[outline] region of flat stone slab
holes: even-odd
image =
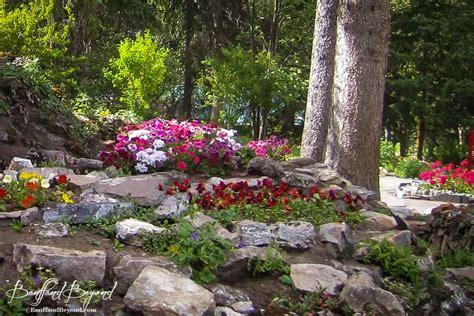
[[[133,204],[124,202],[118,203],[98,203],[90,202],[82,203],[75,204],[58,204],[54,207],[48,208],[43,208],[43,221],[47,223],[57,221],[65,220],[74,224],[82,224],[90,222],[92,220],[96,220],[104,217],[110,214],[116,214],[133,209]]]
[[[139,311],[146,315],[202,315],[206,313],[212,313],[215,308],[214,294],[182,275],[170,272],[165,269],[154,266],[146,266],[134,282],[128,291],[124,299],[125,304],[133,310]]]
[[[76,250],[52,247],[27,244],[15,244],[13,251],[13,260],[20,272],[25,267],[30,266],[32,262],[44,267],[48,267],[54,270],[55,274],[60,278],[67,281],[85,281],[90,280],[95,281],[98,286],[103,286],[106,268],[106,252],[94,250],[86,252]]]
[[[327,293],[334,295],[338,294],[341,289],[348,279],[346,273],[327,265],[317,264],[293,264],[290,268],[290,276],[296,289],[306,292],[317,292],[323,289],[325,289]]]

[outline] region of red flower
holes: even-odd
[[[20,202],[20,205],[24,208],[30,208],[35,202],[35,198],[31,195],[27,195],[27,196],[23,198]]]
[[[0,199],[4,199],[5,198],[7,194],[7,190],[3,188],[0,188]]]
[[[186,162],[182,161],[179,161],[176,166],[176,169],[180,171],[183,171],[187,169],[187,165]]]
[[[197,165],[200,164],[201,160],[198,156],[195,156],[193,159],[193,163]]]
[[[164,189],[162,184],[160,183],[158,186],[159,191],[163,191]]]
[[[441,167],[442,162],[439,160],[436,161],[431,164],[431,168],[432,168],[434,169],[439,167],[440,165]]]
[[[66,175],[59,175],[57,180],[58,184],[62,185],[63,184],[67,183],[68,181],[68,179]]]
[[[447,181],[448,177],[444,175],[441,175],[439,179],[440,184],[444,185]]]
[[[27,189],[33,191],[31,190],[35,190],[39,189],[39,184],[35,182],[34,182],[31,181],[26,183],[26,187]]]
[[[469,167],[469,162],[466,160],[464,160],[460,162],[460,164],[461,166],[466,168]]]

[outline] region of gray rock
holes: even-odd
[[[277,223],[272,225],[270,229],[276,240],[279,243],[284,247],[300,249],[306,249],[310,247],[314,243],[314,239],[316,235],[314,227],[311,223],[300,221],[292,221],[285,223]]]
[[[402,246],[406,247],[410,247],[412,243],[412,235],[411,231],[407,230],[403,230],[405,231],[393,231],[382,234],[371,238],[373,240],[380,241],[385,239],[393,244],[398,247]]]
[[[119,176],[119,172],[116,167],[112,166],[110,166],[104,169],[104,173],[110,178],[114,178]]]
[[[126,244],[131,245],[138,246],[142,246],[142,237],[147,234],[161,234],[167,231],[165,228],[161,228],[146,222],[131,218],[123,221],[117,222],[115,226],[116,230],[116,235],[119,240]]]
[[[94,159],[80,158],[77,162],[77,168],[82,171],[89,170],[99,170],[103,168],[103,162],[99,160]]]
[[[315,176],[320,184],[323,185],[327,185],[334,184],[339,186],[343,186],[344,184],[341,176],[337,171],[327,168],[323,168],[316,166],[307,166],[307,168],[316,170],[315,175]]]
[[[45,222],[66,221],[73,224],[82,224],[90,222],[92,220],[96,220],[104,217],[110,214],[119,214],[134,209],[133,204],[124,202],[116,203],[105,203],[85,202],[81,202],[76,204],[67,204],[61,203],[53,207],[43,208],[43,221]]]
[[[71,175],[68,177],[70,182],[72,186],[76,187],[83,191],[87,189],[92,188],[94,184],[101,180],[109,178],[106,174],[102,172],[98,173],[99,172],[95,172],[85,175]]]
[[[398,228],[398,224],[393,216],[389,216],[384,214],[376,213],[376,215],[367,218],[364,224],[364,225],[368,230],[379,231],[383,231],[394,230]],[[370,212],[373,213],[375,212]]]
[[[126,293],[132,284],[146,266],[156,266],[175,273],[181,274],[187,277],[191,276],[192,272],[191,268],[183,269],[178,268],[168,257],[157,256],[146,258],[134,257],[130,255],[125,255],[113,269],[114,275],[114,281],[117,281],[116,293],[122,295]]]
[[[0,212],[0,219],[17,219],[21,218],[22,212],[23,211],[13,211],[11,212]]]
[[[73,170],[67,168],[59,167],[43,167],[41,168],[26,168],[21,170],[21,173],[34,173],[38,174],[44,178],[49,179],[59,175],[65,175],[69,176],[74,174]]]
[[[219,185],[221,181],[222,182],[226,184],[232,183],[236,183],[244,181],[251,188],[256,188],[264,181],[262,180],[272,181],[273,185],[277,183],[272,179],[266,176],[261,176],[263,177],[255,178],[232,178],[224,179],[217,177],[212,177],[208,180],[206,184],[211,185]],[[213,188],[208,188],[211,189]]]
[[[374,315],[386,315],[401,316],[407,315],[402,304],[395,295],[378,287],[374,282],[372,278],[368,273],[361,272],[354,275],[349,279],[341,292],[340,296],[341,300],[348,304],[355,313],[374,313]]]
[[[29,208],[21,212],[21,220],[22,224],[26,226],[35,221],[42,219],[42,212],[36,207],[31,207],[33,208]]]
[[[317,292],[323,289],[325,289],[327,293],[334,295],[338,294],[340,290],[347,280],[347,276],[345,272],[335,269],[331,266],[319,264],[293,264],[291,267],[290,274],[294,287],[299,290],[305,292]]]
[[[235,302],[231,307],[233,310],[239,313],[248,314],[255,312],[255,308],[253,305],[252,301],[238,301],[240,302]]]
[[[180,195],[165,196],[163,201],[160,206],[156,207],[155,214],[158,219],[170,219],[179,216],[187,210],[189,198],[187,194],[178,194]]]
[[[103,284],[106,268],[106,253],[102,251],[96,251],[96,250],[85,252],[77,250],[26,244],[15,244],[13,252],[13,260],[20,272],[25,267],[30,266],[32,262],[44,267],[48,267],[54,270],[55,274],[66,281],[85,281],[90,280],[95,281],[98,286],[103,286]]]
[[[236,224],[237,229],[242,243],[248,246],[262,246],[269,245],[272,241],[272,236],[269,227],[265,223],[250,221],[252,220],[242,220]]]
[[[446,272],[451,275],[455,277],[462,277],[467,279],[471,281],[474,281],[474,267],[470,266],[466,267],[460,268],[450,268],[446,269]]]
[[[41,236],[50,238],[51,237],[64,237],[69,235],[69,225],[68,225],[61,223],[44,223],[46,224],[42,224],[33,226],[32,231],[37,234]]]
[[[219,306],[224,306],[229,307],[233,304],[240,301],[251,301],[248,295],[242,291],[231,287],[226,285],[218,284],[210,288],[214,296],[215,303]]]
[[[262,157],[256,157],[251,159],[247,167],[247,173],[250,175],[254,175],[267,176],[276,179],[280,179],[284,174],[284,170],[279,163],[271,159]]]
[[[237,233],[231,232],[224,227],[217,223],[216,223],[214,227],[215,227],[216,234],[220,237],[229,241],[236,247],[241,243],[239,235]]]
[[[352,232],[348,225],[344,223],[330,223],[319,226],[316,230],[316,237],[317,241],[323,244],[328,254],[332,257],[337,259],[342,258],[349,257],[352,253],[354,249],[353,238]]]
[[[182,218],[190,222],[191,222],[192,226],[196,228],[198,228],[206,224],[210,223],[214,223],[217,221],[211,217],[204,214],[200,212],[197,212],[195,213],[184,217]]]
[[[451,315],[459,311],[467,304],[468,300],[462,288],[458,285],[447,282],[445,282],[443,288],[444,293],[449,293],[448,298],[441,303],[441,308],[445,311]]]
[[[166,196],[165,192],[159,190],[159,185],[166,185],[171,183],[176,180],[179,181],[184,179],[184,174],[173,172],[162,172],[164,173],[159,173],[144,175],[131,176],[107,179],[99,181],[93,186],[97,193],[107,194],[123,198],[128,197],[133,199],[138,203],[143,205],[156,206],[160,205],[165,200]]]
[[[282,167],[286,170],[284,171],[290,171],[296,168],[306,167],[306,166],[318,164],[318,162],[314,159],[310,158],[306,158],[300,157],[301,158],[296,158],[281,162]],[[326,167],[328,167],[327,166],[323,164],[319,164]]]
[[[213,294],[182,275],[170,272],[162,268],[154,266],[147,266],[142,271],[129,289],[124,299],[125,304],[131,309],[141,312],[146,315],[202,315],[206,313],[212,313],[215,308],[215,304]]]
[[[306,188],[318,185],[318,179],[312,176],[306,174],[293,172],[285,172],[285,174],[283,178],[282,177],[282,181],[286,182],[289,186],[296,187]]]
[[[235,311],[228,307],[224,307],[220,306],[216,308],[215,311],[214,315],[217,316],[241,316],[246,314],[244,314],[235,312]]]
[[[360,186],[357,186],[350,184],[343,188],[346,190],[345,191],[357,196],[357,195],[361,197],[365,200],[367,201],[371,201],[375,199],[375,193],[365,188]]]
[[[90,190],[87,190],[82,193],[80,197],[80,201],[83,203],[119,203],[119,200],[117,199],[112,198],[103,194],[100,194],[90,193]]]
[[[11,161],[9,166],[8,169],[11,170],[19,171],[24,169],[27,168],[33,168],[33,164],[32,164],[31,160],[18,157],[14,157]]]
[[[394,215],[397,215],[404,219],[415,216],[414,215],[414,211],[404,206],[391,206],[390,209]]]

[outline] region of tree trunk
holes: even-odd
[[[331,93],[333,84],[336,35],[336,17],[338,1],[330,0],[319,0],[317,3],[312,55],[310,76],[304,127],[301,150],[302,157],[310,157],[322,162],[327,138],[331,103]]]
[[[423,160],[423,154],[425,135],[425,121],[423,117],[424,116],[421,116],[417,118],[417,159],[419,160]]]
[[[259,135],[259,139],[261,140],[265,139],[267,134],[268,116],[268,108],[265,106],[264,105],[261,109],[261,123]]]
[[[355,184],[362,186],[374,191],[379,197],[379,163],[384,87],[388,52],[390,4],[389,0],[341,0],[337,15],[337,33],[333,93],[333,103],[325,161],[328,165]]]
[[[193,58],[191,45],[194,34],[194,25],[195,8],[194,1],[186,1],[184,5],[185,7],[185,21],[186,35],[184,57],[184,85],[183,100],[182,107],[180,113],[180,119],[185,120],[190,119],[192,114],[192,95],[194,86],[193,81]]]
[[[410,141],[409,131],[407,130],[402,129],[400,132],[400,155],[401,157],[405,157],[409,154],[408,153]]]

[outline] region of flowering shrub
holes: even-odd
[[[246,165],[249,160],[257,156],[262,157],[267,157],[279,161],[283,160],[291,153],[291,149],[288,140],[272,135],[267,139],[263,140],[251,141],[242,148],[240,155],[242,160],[242,164]]]
[[[335,221],[346,220],[350,222],[357,222],[361,220],[356,211],[366,202],[359,196],[353,196],[350,194],[331,190],[321,193],[317,187],[313,187],[306,191],[290,187],[284,182],[275,185],[269,178],[258,182],[258,187],[254,189],[249,186],[248,182],[244,181],[233,183],[227,183],[222,182],[218,185],[213,185],[211,190],[206,190],[206,185],[202,182],[197,185],[196,194],[190,193],[191,183],[186,179],[181,182],[175,182],[174,186],[167,189],[167,194],[171,195],[181,192],[187,192],[194,208],[203,210],[210,215],[216,218],[225,224],[230,224],[231,220],[250,219],[266,222],[275,222],[283,220],[305,220],[318,225]],[[339,198],[346,203],[346,211],[341,210],[337,211],[333,202]]]
[[[141,173],[153,172],[162,169],[175,169],[180,171],[197,172],[222,173],[229,169],[235,168],[237,163],[236,152],[242,147],[234,138],[234,131],[219,128],[213,124],[201,124],[197,121],[187,122],[179,122],[175,120],[166,120],[158,118],[137,124],[127,125],[121,134],[117,135],[115,142],[109,145],[108,149],[99,153],[99,158],[107,164]]]
[[[453,163],[448,164],[443,166],[441,161],[436,161],[430,165],[431,169],[424,171],[419,174],[419,178],[427,182],[429,188],[432,188],[442,190],[450,190],[454,192],[474,194],[474,170],[470,170],[468,160],[463,160],[458,167]]]
[[[4,211],[18,207],[25,209],[35,206],[39,206],[43,205],[48,201],[52,201],[68,203],[73,203],[71,197],[71,193],[67,191],[66,186],[68,183],[68,179],[66,175],[60,175],[50,180],[46,179],[35,173],[27,173],[25,172],[20,174],[18,180],[14,180],[11,175],[5,175],[0,182],[0,210]]]

